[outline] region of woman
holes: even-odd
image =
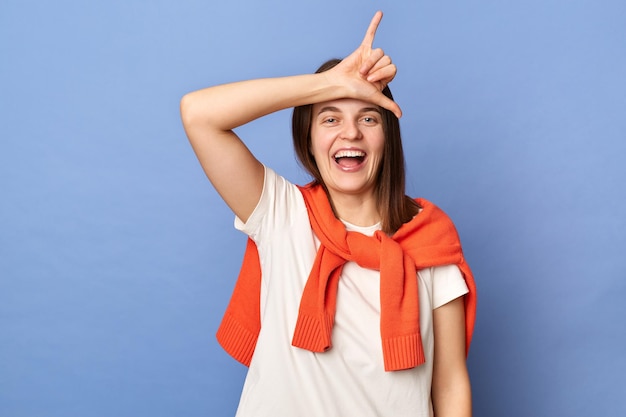
[[[382,50],[371,48],[383,13],[378,12],[373,18],[361,45],[348,58],[329,62],[313,74],[232,83],[190,93],[180,102],[184,127],[200,163],[215,188],[236,216],[236,227],[250,236],[241,274],[218,333],[218,340],[233,357],[249,366],[237,416],[471,416],[471,394],[465,359],[474,319],[475,291],[470,269],[464,261],[456,232],[448,217],[423,198],[414,200],[404,196],[404,164],[398,122],[401,112],[387,86],[396,75],[396,67]],[[232,130],[262,116],[294,106],[293,127],[295,151],[315,180],[306,187],[296,187],[257,160]]]

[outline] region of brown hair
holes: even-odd
[[[413,218],[418,212],[420,208],[415,201],[405,195],[405,164],[398,118],[389,110],[381,108],[385,140],[382,159],[376,183],[377,200],[378,210],[381,217],[381,226],[383,231],[388,234],[394,234],[400,226]],[[312,104],[294,107],[292,118],[292,132],[295,151],[300,164],[308,171],[316,183],[325,186],[314,158],[310,151],[311,139],[310,135],[312,116]],[[316,73],[327,71],[339,63],[341,59],[331,59],[319,67]],[[387,85],[382,91],[384,95],[393,100],[390,89]]]

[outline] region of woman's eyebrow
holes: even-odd
[[[333,106],[325,106],[319,110],[318,115],[323,113],[326,112],[339,112],[340,114],[341,110],[337,107]],[[380,108],[376,107],[365,107],[361,109],[360,108],[360,113],[375,112],[381,114],[382,114]]]
[[[381,114],[383,114],[382,113],[379,107],[366,107],[359,110],[363,113],[370,112],[375,112]]]
[[[323,113],[326,112],[341,112],[339,108],[332,106],[327,106],[322,108],[321,108],[318,113],[318,115]]]

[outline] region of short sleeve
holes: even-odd
[[[238,216],[235,216],[234,225],[235,229],[252,236],[259,226],[260,221],[263,217],[269,204],[268,199],[269,199],[268,192],[270,187],[268,187],[268,181],[272,182],[275,175],[272,170],[264,166],[264,174],[263,189],[261,195],[257,204],[253,211],[246,222],[242,221]]]
[[[256,207],[245,223],[239,218],[235,217],[234,225],[236,229],[242,231],[258,244],[264,239],[274,239],[290,231],[293,224],[303,218],[308,222],[304,200],[301,193],[296,186],[278,174],[270,168],[265,166],[263,188],[261,195]]]
[[[461,272],[456,265],[445,265],[445,266],[432,267],[433,285],[433,309],[440,307],[455,299],[468,293],[469,290]]]

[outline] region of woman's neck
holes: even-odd
[[[365,227],[375,225],[381,221],[375,197],[372,195],[366,196],[345,194],[329,193],[331,205],[337,217],[353,225]]]

